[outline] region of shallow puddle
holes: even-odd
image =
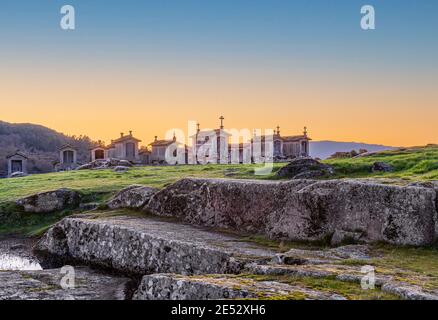
[[[29,271],[32,270],[42,270],[41,266],[36,260],[29,258],[7,253],[0,253],[0,271],[17,270]]]

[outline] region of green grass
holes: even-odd
[[[395,247],[387,245],[382,245],[380,246],[375,246],[373,251],[378,257],[374,258],[371,264],[375,266],[377,272],[388,273],[394,276],[397,280],[419,285],[427,289],[438,290],[438,247],[423,248],[403,247]]]
[[[417,147],[380,152],[372,155],[361,157],[342,159],[333,159],[325,160],[324,162],[334,167],[336,174],[335,178],[390,178],[401,179],[409,181],[423,181],[438,180],[438,145],[430,145],[426,147]],[[389,173],[371,173],[371,167],[374,162],[384,162],[394,166],[394,171]]]
[[[161,188],[182,178],[189,177],[226,178],[251,179],[275,179],[275,173],[283,164],[275,164],[273,173],[266,176],[258,176],[254,175],[254,169],[261,165],[211,165],[199,166],[189,165],[181,166],[141,167],[133,168],[125,173],[117,173],[110,170],[86,170],[34,175],[22,178],[8,179],[0,179],[0,203],[6,201],[12,201],[24,196],[31,195],[38,192],[48,191],[60,188],[69,188],[83,192],[84,194],[105,193],[113,193],[127,186],[134,184],[141,184]]]

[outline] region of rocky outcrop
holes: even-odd
[[[40,271],[4,271],[0,272],[0,300],[122,300],[130,298],[131,279],[126,278],[103,275],[87,268],[79,267],[74,267],[74,288],[69,289],[67,288],[63,289],[61,285],[61,280],[66,274],[61,272],[61,269],[46,270]]]
[[[228,276],[224,275],[204,276],[184,276],[172,274],[156,274],[144,276],[138,289],[134,294],[133,299],[138,300],[199,300],[222,299],[291,299],[322,300],[346,300],[342,295],[314,290],[307,288],[294,286],[283,283],[272,281],[256,281],[249,279]]]
[[[81,196],[79,192],[73,190],[67,189],[58,189],[58,190],[41,193],[36,194],[28,197],[17,200],[16,203],[18,206],[22,207],[25,212],[30,213],[48,213],[63,210],[67,208],[77,208],[80,204],[81,200]]]
[[[150,199],[152,195],[156,193],[158,189],[140,185],[132,185],[122,190],[115,195],[107,204],[110,209],[129,208],[134,209],[138,209],[143,207]]]
[[[76,170],[82,170],[97,169],[95,170],[113,168],[121,167],[126,168],[125,171],[127,170],[128,167],[132,167],[133,165],[130,161],[126,160],[112,159],[99,159],[92,162],[79,166]]]
[[[389,164],[384,162],[375,162],[372,166],[371,171],[374,172],[391,172],[395,169]]]
[[[192,226],[149,218],[120,217],[104,218],[66,218],[49,230],[36,246],[34,251],[45,264],[79,262],[119,271],[128,274],[170,273],[191,274],[226,273],[236,273],[241,271],[246,263],[263,259],[269,260],[273,254],[270,250],[242,241],[242,239],[213,232],[209,232]]]
[[[405,283],[393,282],[389,282],[382,285],[382,291],[396,295],[406,300],[438,300],[438,293],[436,290],[434,293],[426,292],[419,286]]]
[[[145,208],[152,213],[161,216],[174,216],[179,217],[192,224],[233,229],[237,230],[264,234],[274,239],[280,239],[306,241],[323,240],[329,238],[336,232],[342,231],[351,232],[363,242],[375,242],[379,241],[399,245],[429,245],[435,241],[435,226],[437,217],[436,206],[436,191],[427,188],[387,185],[351,180],[329,180],[325,181],[303,180],[295,180],[286,182],[187,178],[179,181],[155,194]]]
[[[277,175],[282,178],[301,179],[310,179],[324,177],[328,177],[334,173],[334,169],[330,166],[322,163],[314,159],[310,158],[299,158],[292,161],[278,171]]]
[[[129,169],[129,167],[125,166],[117,166],[112,170],[115,172],[127,172]]]
[[[67,218],[50,229],[37,245],[35,249],[43,265],[85,264],[131,275],[142,276],[142,280],[134,295],[134,299],[232,299],[248,298],[289,299],[342,299],[343,296],[329,290],[310,289],[305,281],[294,281],[298,278],[308,277],[350,282],[355,286],[359,285],[364,277],[363,266],[373,264],[374,259],[379,259],[381,253],[372,251],[372,246],[364,245],[351,245],[328,249],[291,249],[283,254],[235,236],[154,217],[105,217],[100,214],[90,215],[86,217]],[[438,290],[424,287],[424,283],[433,282],[433,275],[420,274],[398,267],[396,274],[392,269],[381,268],[378,264],[375,274],[375,284],[378,289],[408,299],[438,299]],[[399,275],[408,283],[401,282]]]

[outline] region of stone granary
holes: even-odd
[[[250,142],[244,143],[240,143],[239,146],[230,144],[229,141],[231,134],[224,129],[224,117],[220,117],[221,124],[219,129],[213,130],[205,130],[201,131],[198,123],[197,133],[192,136],[192,145],[196,146],[196,150],[200,150],[200,148],[208,149],[209,145],[212,145],[212,136],[215,140],[218,152],[215,159],[208,159],[213,163],[229,163],[233,160],[231,156],[233,149],[238,150],[239,156],[238,158],[240,163],[252,161],[257,162],[255,155],[255,141],[261,142],[260,147],[260,156],[265,158],[265,136],[258,136],[254,135]],[[309,157],[309,143],[311,140],[307,133],[307,127],[304,128],[303,135],[291,136],[280,136],[280,126],[276,126],[278,130],[274,131],[273,140],[273,153],[274,161],[277,161],[302,157]],[[229,150],[228,157],[220,154],[220,150]],[[198,158],[196,163],[200,163]]]
[[[90,149],[91,155],[91,160],[92,162],[96,160],[103,160],[108,158],[108,150],[104,143],[102,141],[98,141],[100,142],[94,147]]]
[[[28,157],[23,153],[19,151],[18,151],[13,154],[8,156],[7,155],[8,167],[8,177],[10,177],[15,173],[21,173],[26,174],[28,173],[27,169],[27,165]]]
[[[191,141],[191,146],[185,146],[185,150],[186,164],[190,160],[189,164],[196,164],[215,163],[219,164],[260,162],[265,157],[265,144],[266,136],[262,135],[258,136],[254,134],[253,139],[238,145],[230,143],[231,133],[224,128],[224,120],[226,119],[222,116],[219,118],[221,126],[217,129],[200,129],[200,125],[198,122],[196,133],[190,137]],[[272,159],[267,161],[281,161],[304,157],[309,157],[309,143],[311,140],[307,133],[306,126],[302,135],[292,136],[281,136],[279,125],[272,138],[273,146]],[[155,135],[155,140],[148,145],[151,146],[150,163],[162,164],[166,164],[166,150],[176,143],[179,148],[184,145],[174,138],[170,140],[159,140]],[[261,142],[259,146],[255,142]],[[215,152],[211,152],[212,148]],[[172,152],[176,153],[176,149]]]
[[[197,152],[194,156],[196,160],[195,164],[196,163],[200,164],[208,162],[209,163],[218,163],[225,164],[229,163],[229,159],[228,154],[222,154],[220,150],[229,150],[229,141],[231,134],[224,129],[224,122],[225,118],[222,116],[219,118],[221,122],[219,129],[211,130],[201,130],[199,124],[197,124],[197,131],[195,135],[191,136],[192,142],[192,146],[196,146],[195,151]],[[212,153],[215,157],[209,160],[209,152],[208,152],[210,148],[216,148],[217,152]],[[202,160],[197,156],[202,155]]]
[[[115,140],[112,140],[110,145],[106,148],[99,148],[94,150],[94,156],[92,153],[92,158],[97,156],[100,157],[102,156],[102,150],[104,158],[109,158],[121,160],[126,160],[130,161],[134,163],[140,163],[139,146],[140,140],[134,137],[131,130],[128,135],[121,133],[119,138]]]
[[[67,144],[62,146],[59,150],[59,159],[60,160],[55,163],[55,171],[66,171],[75,170],[79,165],[78,161],[77,160],[77,150],[74,146]]]
[[[148,158],[151,164],[166,164],[166,150],[171,146],[175,144],[175,148],[172,152],[172,156],[175,157],[177,156],[177,152],[176,148],[184,148],[185,152],[184,157],[184,162],[187,163],[187,146],[185,146],[181,143],[177,141],[175,134],[171,140],[158,140],[158,136],[155,136],[154,142],[150,143],[151,150]]]
[[[151,156],[152,152],[146,147],[141,147],[139,151],[139,155],[141,164],[150,164],[151,162]]]
[[[309,147],[309,143],[312,139],[307,135],[307,127],[304,127],[303,135],[291,136],[281,136],[280,132],[280,128],[281,127],[277,126],[277,130],[274,131],[273,140],[273,154],[274,160],[292,159],[302,157],[310,157]],[[254,136],[251,142],[254,143],[254,140],[261,141],[261,156],[264,157],[264,146],[265,136]]]

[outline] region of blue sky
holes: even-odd
[[[5,50],[16,48],[47,54],[68,53],[85,50],[99,54],[106,50],[106,54],[124,54],[128,57],[142,56],[161,57],[165,59],[184,57],[188,59],[214,60],[239,59],[261,59],[271,58],[286,60],[309,58],[316,62],[325,58],[338,60],[344,62],[353,61],[379,63],[368,56],[380,54],[383,61],[387,59],[391,62],[406,63],[414,56],[418,58],[418,64],[432,64],[438,52],[437,32],[438,28],[438,2],[427,0],[383,0],[379,1],[357,0],[306,0],[220,0],[159,0],[130,0],[124,1],[84,0],[68,1],[2,0],[0,15],[0,34]],[[67,35],[58,28],[60,18],[59,9],[64,4],[71,4],[76,8],[77,20],[77,31]],[[364,32],[359,28],[360,7],[365,4],[374,4],[377,14],[377,30],[371,33]]]

